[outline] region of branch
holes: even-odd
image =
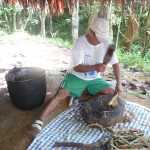
[[[67,142],[55,142],[55,147],[62,147],[60,146],[69,147],[73,147],[89,150],[94,150],[98,148],[102,148],[104,146],[102,142],[103,139],[107,137],[105,136],[99,139],[94,143],[88,144],[81,143]]]

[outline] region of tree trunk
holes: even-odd
[[[14,4],[13,6],[13,32],[17,31],[16,30],[16,9]]]
[[[103,18],[107,20],[107,18],[108,12],[107,14],[108,5],[102,3],[102,2],[101,0],[100,6],[100,10],[98,14],[98,17]]]
[[[54,33],[53,28],[53,24],[52,19],[53,18],[49,17],[50,21],[49,19],[50,27],[50,33],[52,38],[54,38],[55,33],[54,35],[53,31]]]
[[[78,14],[79,8],[79,1],[73,0],[73,6],[72,21],[72,42],[74,43],[78,37],[78,33],[79,23],[79,18]]]
[[[148,47],[150,47],[150,8],[149,10],[149,14],[148,12],[147,20],[145,28],[145,33],[144,40],[144,44],[142,53],[142,57],[144,57],[148,51]]]
[[[30,19],[32,17],[32,14],[33,14],[33,10],[31,11],[30,14],[28,15],[27,19],[25,19],[25,23],[24,23],[24,20],[23,23],[24,23],[24,26],[21,27],[21,29],[22,31],[25,31],[25,28],[26,28],[27,24]],[[23,11],[23,18],[25,18],[25,11]],[[30,25],[30,28],[31,28],[31,25]],[[31,30],[30,30],[31,31]],[[31,33],[31,32],[30,33]]]
[[[120,17],[119,22],[117,26],[118,26],[118,29],[116,41],[116,50],[118,47],[119,35],[120,31],[121,19]]]
[[[9,19],[7,15],[7,10],[4,8],[7,8],[5,4],[3,4],[3,8],[4,18],[7,24],[7,32],[10,33],[11,33],[11,28]]]
[[[45,35],[45,11],[43,10],[42,9],[40,15],[41,25],[41,29],[40,34],[44,39]]]
[[[109,23],[109,29],[110,35],[112,38],[113,40],[113,32],[112,19],[112,0],[111,1],[109,5],[107,5],[107,19]]]
[[[90,29],[90,25],[97,17],[98,19],[98,13],[96,12],[94,13],[90,16],[90,17],[88,21],[88,25],[87,32],[88,33]]]

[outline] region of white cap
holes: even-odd
[[[107,43],[111,42],[112,39],[111,38],[109,32],[109,25],[108,21],[102,18],[98,18],[94,20],[90,26],[90,28],[91,28],[94,33],[95,31],[95,34],[98,40],[103,43]]]

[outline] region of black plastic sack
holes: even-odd
[[[39,106],[42,105],[45,99],[46,93],[46,77],[45,70],[40,68],[34,67],[25,67],[23,68],[15,68],[11,70],[7,73],[5,77],[7,84],[9,95],[12,102],[17,108],[25,110],[30,110]]]

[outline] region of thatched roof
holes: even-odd
[[[115,6],[119,6],[123,9],[122,10],[126,7],[124,6],[132,3],[133,5],[136,2],[138,2],[144,5],[148,5],[150,4],[150,0],[3,0],[5,2],[3,3],[16,4],[14,3],[19,2],[21,6],[22,5],[24,9],[27,9],[28,6],[31,5],[35,8],[39,5],[42,10],[44,10],[46,5],[50,6],[49,7],[51,16],[54,14],[57,14],[59,17],[59,15],[64,13],[64,10],[65,6],[68,6],[70,14],[71,12],[72,14],[73,4],[78,2],[78,1],[84,5],[86,6],[91,5],[92,5],[96,2],[100,2],[101,4],[106,5],[110,4],[111,2],[112,1],[117,5]]]

